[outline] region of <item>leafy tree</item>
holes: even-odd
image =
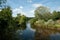
[[[11,12],[10,7],[8,7],[1,10],[3,11],[0,11],[0,18],[2,22],[4,21],[7,22],[7,24],[11,21],[12,17],[12,10]],[[3,24],[4,23],[2,23],[2,24]],[[2,20],[3,20],[3,21],[2,21]]]
[[[46,21],[42,20],[39,20],[34,23],[34,24],[39,27],[44,27],[45,26],[44,23]]]
[[[23,24],[26,23],[26,16],[22,15],[19,21],[19,24]]]
[[[29,20],[31,25],[35,25],[33,24],[38,20],[35,18],[33,18]]]
[[[42,19],[46,20],[50,19],[51,15],[51,14],[48,8],[43,6],[38,7],[35,11],[35,17],[38,19]]]
[[[16,25],[18,28],[16,29],[25,29],[26,28],[26,24],[27,18],[25,15],[21,15],[20,13],[16,15],[18,16],[16,18],[15,16],[15,21]]]
[[[60,12],[58,11],[59,12],[53,11],[52,15],[52,19],[55,20],[60,19]]]
[[[14,38],[15,26],[12,25],[14,25],[13,21],[14,22],[12,15],[12,11],[10,7],[5,7],[7,8],[3,8],[0,12],[0,40],[14,40],[15,36]]]
[[[19,25],[19,21],[21,17],[21,14],[17,14],[17,17],[14,18],[17,25]]]

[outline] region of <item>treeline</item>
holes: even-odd
[[[17,34],[15,34],[18,29],[25,29],[26,27],[26,23],[27,17],[24,15],[22,15],[18,14],[17,17],[13,17],[12,15],[12,11],[10,7],[4,7],[6,8],[2,8],[0,12],[0,40],[17,40],[18,39],[15,35]]]
[[[0,40],[19,40],[17,35],[16,32],[18,29],[22,29],[21,30],[26,28],[26,24],[27,18],[25,15],[20,15],[20,13],[16,15],[18,16],[14,17],[11,15],[13,14],[10,6],[6,5],[7,0],[0,0]]]
[[[50,9],[44,6],[42,6],[38,7],[35,11],[35,17],[34,18],[30,20],[31,25],[36,25],[34,27],[36,26],[39,27],[37,26],[42,27],[51,27],[52,28],[53,27],[58,28],[56,27],[60,27],[60,11],[56,11],[50,12]]]
[[[35,40],[51,40],[50,35],[53,34],[58,33],[56,32],[60,33],[60,11],[56,11],[50,12],[50,9],[44,6],[41,6],[39,7],[34,11],[35,13],[34,12],[35,16],[35,17],[31,19],[30,20],[30,21],[32,28],[36,29],[35,36]]]

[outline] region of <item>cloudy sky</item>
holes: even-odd
[[[41,6],[45,6],[50,8],[52,10],[50,11],[57,10],[55,11],[60,11],[60,0],[8,0],[7,3],[7,5],[10,5],[13,11],[13,16],[16,16],[17,13],[20,13],[26,15],[28,17],[34,17],[34,11],[37,7]]]

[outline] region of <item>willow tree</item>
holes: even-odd
[[[42,19],[46,20],[50,19],[51,15],[49,8],[42,6],[38,7],[35,11],[35,17],[38,19]]]

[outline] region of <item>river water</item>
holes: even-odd
[[[29,22],[28,24],[27,22],[26,26],[27,26],[25,30],[19,30],[17,31],[18,37],[20,40],[35,40],[35,35],[36,29],[32,29]],[[54,34],[51,34],[50,36],[50,40],[60,40],[60,34],[58,33]],[[40,39],[39,38],[39,40],[40,40]]]

